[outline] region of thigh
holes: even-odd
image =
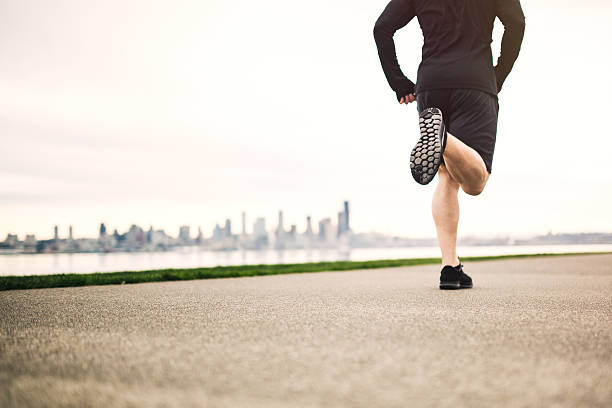
[[[494,151],[497,131],[498,107],[498,101],[496,96],[485,92],[471,89],[456,89],[450,94],[449,101],[449,115],[447,127],[448,132],[476,151],[483,159],[489,173],[491,173],[493,155]]]

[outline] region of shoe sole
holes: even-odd
[[[462,285],[458,282],[446,282],[444,283],[440,283],[439,288],[442,290],[452,290],[465,289],[469,289],[473,287],[473,285],[472,284],[468,285]]]
[[[425,110],[420,114],[419,121],[420,132],[421,136],[412,151],[410,158],[410,167],[413,178],[420,184],[425,185],[432,181],[439,168],[442,158],[442,152],[441,137],[445,131],[445,127],[440,109],[435,108],[430,108]]]

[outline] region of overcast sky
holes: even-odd
[[[415,184],[409,172],[409,154],[418,136],[416,105],[399,105],[384,79],[372,34],[373,24],[388,0],[348,0],[296,2],[281,0],[192,0],[156,1],[6,0],[0,1],[0,241],[9,232],[50,237],[55,223],[63,236],[71,223],[77,236],[95,236],[100,221],[122,232],[132,223],[159,228],[176,235],[180,224],[201,225],[207,237],[215,223],[230,217],[238,230],[241,210],[246,210],[249,232],[256,216],[266,216],[269,227],[275,226],[277,209],[285,210],[286,224],[296,223],[300,232],[305,228],[305,215],[335,217],[345,199],[350,200],[353,231],[378,231],[418,237],[434,236],[429,204],[436,181],[425,187]],[[521,54],[501,93],[497,143],[491,179],[484,193],[476,198],[462,194],[460,234],[517,235],[553,232],[612,231],[612,186],[611,133],[607,125],[612,107],[611,2],[604,0],[569,1],[535,0],[522,2],[526,18],[526,32]],[[395,36],[400,64],[409,78],[416,80],[422,37],[416,18]],[[503,27],[497,20],[492,53],[497,57]]]

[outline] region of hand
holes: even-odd
[[[399,103],[402,104],[406,104],[414,102],[416,99],[416,97],[412,93],[408,95],[401,98]]]

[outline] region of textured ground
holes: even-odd
[[[460,291],[437,290],[438,267],[431,266],[214,280],[0,292],[0,407],[152,407],[156,406],[195,407],[469,407],[480,406],[543,407],[612,406],[612,255],[581,256],[516,260],[468,264],[464,270],[474,278],[475,289]]]

